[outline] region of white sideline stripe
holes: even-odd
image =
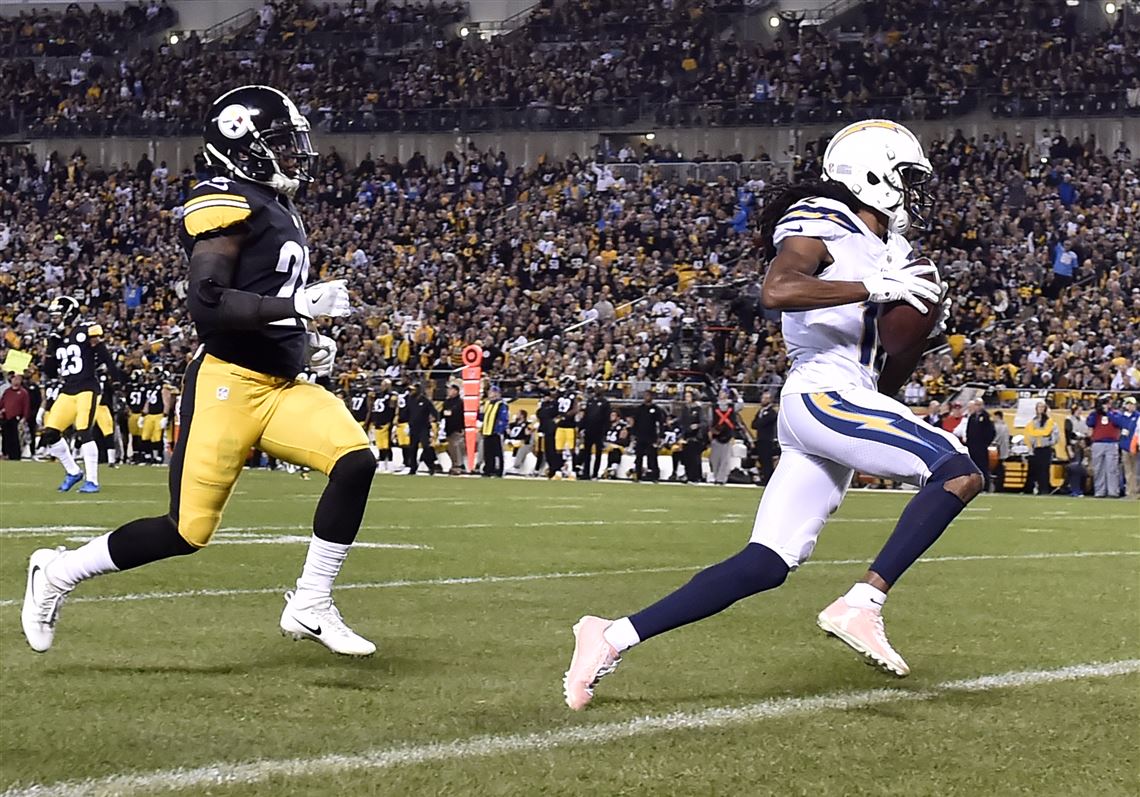
[[[579,571],[497,576],[493,575],[336,584],[337,591],[430,586],[446,586],[508,583],[681,572],[695,572],[706,565],[686,565],[648,568],[637,568],[597,571]],[[135,593],[104,596],[75,597],[68,599],[68,605],[83,603],[107,603],[206,597],[224,597],[282,593],[283,587],[266,588],[210,589],[169,592]],[[917,564],[987,561],[1070,559],[1105,557],[1140,556],[1140,550],[1134,551],[1114,551],[973,555],[952,555],[919,559]],[[807,561],[803,567],[866,565],[867,558]],[[22,599],[0,599],[0,608],[22,604]]]
[[[595,527],[617,525],[668,526],[722,525],[738,525],[747,519],[745,515],[725,514],[719,517],[705,520],[675,519],[572,519],[509,523],[479,522],[448,524],[425,524],[421,525],[401,524],[363,525],[361,530],[388,531],[417,531],[495,529],[532,529],[548,527]],[[45,525],[32,526],[0,527],[0,536],[21,537],[52,536],[62,532],[73,532],[110,530],[110,527]],[[229,527],[222,530],[241,532],[311,530],[311,525],[284,525]],[[897,516],[884,517],[845,517],[829,519],[828,524],[876,524],[897,522]],[[1024,520],[1026,516],[959,517],[955,523]],[[1098,515],[1097,520],[1135,519],[1136,515],[1127,514],[1119,515]],[[1065,522],[1065,518],[1034,518],[1038,523]],[[655,512],[651,510],[639,509],[632,512]]]
[[[263,545],[310,544],[311,536],[291,535],[252,535],[226,534],[214,534],[211,540],[211,546],[220,545]],[[352,547],[358,549],[413,550],[432,550],[432,546],[406,543],[387,543],[360,541],[355,541]],[[75,536],[66,538],[68,542],[85,543],[96,537],[88,535],[86,536]]]
[[[354,754],[334,754],[311,758],[271,759],[240,763],[218,762],[206,766],[115,775],[98,779],[10,787],[0,797],[129,797],[135,794],[249,785],[275,778],[301,778],[352,772],[385,770],[400,766],[461,761],[504,755],[608,743],[657,733],[710,730],[762,722],[767,720],[892,704],[928,702],[956,694],[1033,687],[1064,682],[1127,675],[1140,672],[1140,659],[1101,663],[1086,663],[1048,670],[1027,670],[943,682],[927,689],[912,691],[900,688],[844,692],[804,697],[774,698],[740,706],[714,707],[692,712],[680,712],[524,734],[486,735],[429,744],[406,744]]]

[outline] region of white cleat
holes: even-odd
[[[621,661],[620,654],[604,639],[604,631],[611,625],[612,621],[594,616],[584,616],[573,627],[575,646],[570,666],[564,677],[564,694],[567,705],[574,710],[583,710],[594,697],[594,688],[601,678],[613,672]]]
[[[36,652],[46,652],[53,644],[55,627],[59,617],[61,607],[70,591],[60,589],[48,581],[45,571],[47,565],[67,549],[61,547],[57,549],[37,549],[31,556],[29,560],[25,595],[21,615],[23,631],[29,645]]]
[[[330,596],[310,605],[301,605],[293,591],[287,591],[285,595],[286,605],[280,620],[281,633],[298,641],[306,639],[316,641],[335,653],[346,656],[363,657],[372,655],[376,650],[375,644],[352,631],[344,622]]]
[[[844,597],[840,597],[818,615],[817,624],[822,630],[840,640],[861,655],[866,663],[883,671],[901,678],[909,675],[910,669],[903,657],[894,650],[886,636],[881,613],[877,610],[853,607],[848,604]]]

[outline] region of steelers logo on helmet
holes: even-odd
[[[225,107],[218,116],[217,123],[219,130],[226,138],[233,139],[241,138],[254,128],[251,121],[252,114],[248,108],[239,104],[232,104]]]

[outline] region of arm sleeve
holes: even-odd
[[[1086,424],[1089,429],[1095,428],[1096,422],[1096,413],[1090,413],[1086,419]]]
[[[244,330],[258,329],[274,321],[297,317],[292,299],[271,297],[231,288],[235,263],[228,258],[212,252],[192,255],[190,266],[190,284],[187,298],[191,316],[196,323],[211,329]]]

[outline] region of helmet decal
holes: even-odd
[[[238,104],[232,104],[225,107],[218,116],[217,125],[220,132],[228,139],[239,139],[246,135],[252,129],[251,118],[252,114],[245,106]]]

